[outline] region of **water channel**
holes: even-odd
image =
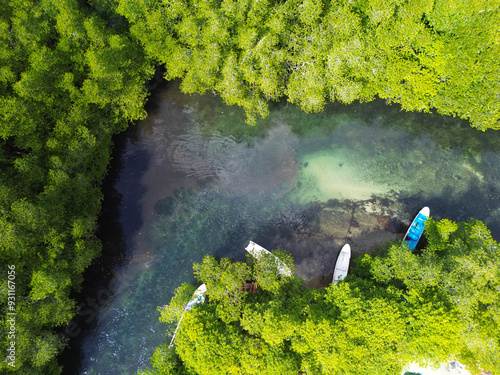
[[[305,278],[311,287],[324,287],[331,279],[333,264],[342,244],[350,242],[354,258],[390,240],[399,240],[411,219],[422,206],[428,205],[435,219],[447,218],[458,221],[478,218],[488,225],[496,240],[500,239],[500,141],[498,133],[473,130],[466,121],[432,114],[406,113],[381,101],[348,105],[329,105],[321,114],[306,114],[287,102],[272,103],[269,117],[254,127],[246,126],[241,109],[226,106],[215,95],[189,96],[180,93],[177,82],[169,82],[154,91],[147,106],[148,118],[131,126],[127,133],[118,138],[99,229],[104,246],[103,255],[87,273],[87,282],[78,298],[81,312],[66,329],[72,347],[61,356],[66,374],[133,374],[147,366],[155,347],[168,340],[167,327],[158,321],[157,307],[168,303],[175,289],[183,282],[194,282],[191,266],[205,255],[243,260],[245,246],[250,239],[269,249],[286,249],[295,257],[297,276]]]

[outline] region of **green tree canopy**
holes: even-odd
[[[500,254],[498,244],[493,240],[487,227],[481,221],[471,220],[466,223],[455,223],[446,219],[437,222],[430,220],[425,232],[429,243],[418,256],[402,252],[395,246],[390,248],[387,256],[373,259],[366,257],[365,261],[370,262],[371,270],[374,279],[385,284],[398,285],[414,298],[428,298],[429,295],[443,305],[452,307],[455,312],[461,338],[461,343],[459,355],[463,362],[473,367],[491,370],[495,373],[500,373],[500,267]]]
[[[405,110],[429,111],[435,108],[440,114],[455,115],[470,120],[473,126],[483,129],[500,127],[500,83],[499,78],[500,62],[500,1],[430,0],[388,0],[322,1],[298,0],[277,1],[267,0],[223,1],[203,0],[181,1],[173,0],[159,1],[119,0],[118,12],[130,21],[132,34],[140,41],[151,58],[165,65],[167,79],[182,77],[182,90],[187,93],[214,91],[219,93],[228,104],[244,107],[250,123],[268,113],[267,102],[284,96],[307,112],[320,112],[328,101],[350,103],[355,100],[368,101],[378,97],[394,103],[400,103]]]

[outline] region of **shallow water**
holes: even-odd
[[[93,297],[97,290],[106,290],[95,318],[79,337],[82,341],[82,361],[65,372],[85,374],[132,374],[149,365],[149,358],[157,345],[168,340],[165,334],[166,326],[159,323],[156,307],[168,303],[175,289],[183,282],[193,282],[192,264],[208,254],[242,260],[245,246],[250,239],[270,249],[279,248],[290,250],[296,261],[296,275],[307,279],[310,286],[323,286],[331,280],[333,263],[343,242],[350,242],[355,257],[389,240],[400,239],[411,219],[422,206],[428,205],[434,218],[463,220],[473,217],[486,221],[498,241],[500,234],[500,139],[496,132],[484,133],[473,130],[463,121],[430,114],[400,113],[399,108],[379,102],[347,106],[331,105],[322,114],[306,115],[294,106],[283,103],[273,104],[270,116],[255,127],[245,126],[243,113],[239,109],[225,106],[214,96],[186,96],[179,93],[177,84],[171,83],[155,92],[149,105],[147,119],[133,126],[121,157],[123,166],[114,187],[121,194],[120,223],[125,237],[119,263],[112,268],[113,279],[87,292]],[[109,223],[103,222],[101,231],[118,230]]]

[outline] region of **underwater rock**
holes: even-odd
[[[289,250],[295,260],[295,275],[305,279],[309,287],[323,287],[329,285],[332,276],[334,263],[342,247],[345,243],[351,244],[353,257],[357,257],[370,252],[389,241],[394,241],[401,237],[405,226],[400,218],[406,219],[405,206],[397,200],[375,198],[365,201],[331,200],[323,205],[321,210],[315,214],[317,218],[314,225],[307,227],[301,226],[291,227],[286,236],[282,233],[278,233],[275,242],[275,247]]]
[[[385,230],[391,233],[397,233],[402,231],[404,227],[402,222],[395,218],[381,215],[376,217],[381,229]]]

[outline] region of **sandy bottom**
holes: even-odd
[[[297,193],[299,200],[303,202],[315,200],[322,201],[327,201],[331,199],[361,201],[369,199],[374,195],[385,195],[391,190],[388,184],[374,182],[371,178],[364,173],[361,167],[363,161],[358,159],[353,155],[347,155],[340,151],[333,152],[329,150],[307,155],[303,160],[300,181],[300,187],[297,188]]]

